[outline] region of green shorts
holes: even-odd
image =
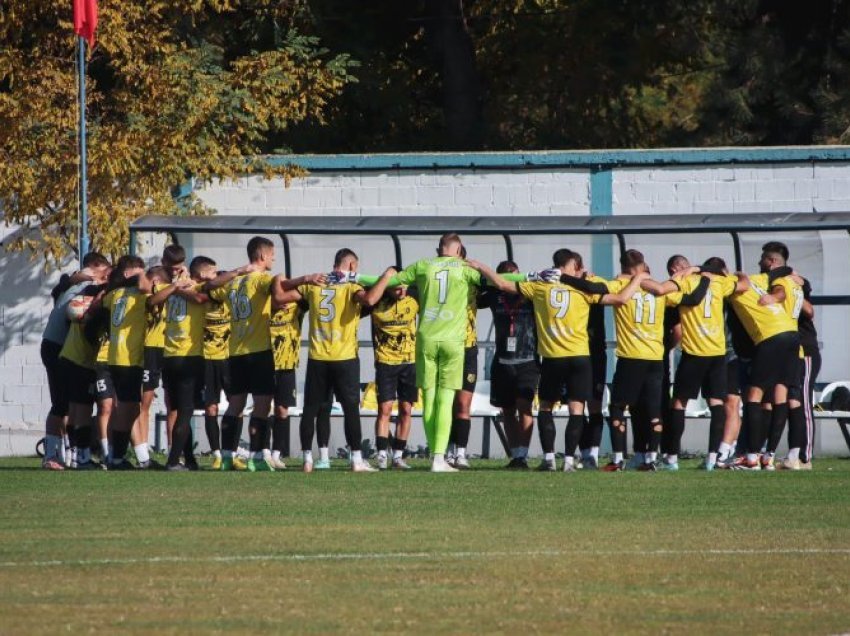
[[[457,341],[425,341],[421,339],[417,342],[416,353],[416,385],[424,390],[435,387],[453,390],[458,390],[462,388],[465,347],[463,340]]]

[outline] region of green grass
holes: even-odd
[[[500,470],[501,462],[478,462],[474,471],[456,475],[431,475],[420,462],[410,474],[351,475],[339,466],[327,473],[228,474],[212,473],[44,473],[35,460],[0,460],[0,633],[121,631],[170,633],[217,632],[516,632],[839,633],[850,629],[850,460],[819,460],[813,473],[703,473],[688,461],[679,473],[563,474],[514,473]]]

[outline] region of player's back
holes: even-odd
[[[617,345],[616,352],[617,357],[645,360],[662,360],[664,353],[664,312],[667,306],[667,298],[663,296],[656,296],[648,292],[638,291],[624,305],[616,307],[614,313]],[[627,277],[619,277],[607,283],[609,293],[619,293],[629,284],[631,279]]]
[[[253,272],[238,277],[222,288],[212,290],[210,296],[214,301],[227,301],[231,317],[230,356],[236,356],[265,351],[272,349],[269,331],[269,321],[271,310],[271,300],[270,289],[273,277],[269,272]]]
[[[682,330],[682,349],[690,355],[710,357],[726,355],[725,321],[723,301],[735,291],[737,278],[733,276],[718,276],[711,281],[702,301],[697,306],[681,306],[680,311]],[[692,293],[700,283],[701,275],[694,274],[685,277],[679,284],[682,295]]]
[[[331,361],[339,361],[352,359],[358,357],[358,344],[357,333],[361,312],[361,307],[354,297],[364,289],[361,285],[350,283],[330,286],[308,285],[299,286],[298,290],[306,302],[309,310],[309,358],[314,360]]]
[[[750,276],[750,285],[748,290],[734,295],[731,299],[731,305],[747,333],[756,345],[769,338],[780,333],[797,331],[797,321],[787,313],[781,304],[761,305],[758,300],[767,293],[768,279],[766,273]]]

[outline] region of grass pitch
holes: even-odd
[[[839,633],[850,629],[850,460],[819,460],[813,473],[704,473],[687,461],[679,473],[519,473],[497,470],[502,462],[478,462],[470,473],[432,476],[421,462],[411,473],[349,474],[339,465],[329,472],[306,475],[292,469],[282,474],[194,473],[45,473],[34,460],[3,460],[0,467],[0,633],[90,632],[94,630],[167,633],[222,632],[548,632]]]

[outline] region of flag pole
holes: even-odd
[[[87,185],[86,109],[86,90],[85,57],[86,44],[84,37],[78,37],[79,60],[78,64],[79,74],[79,101],[80,123],[80,142],[79,146],[80,156],[80,225],[79,248],[79,258],[81,263],[84,256],[89,250],[88,220]]]

